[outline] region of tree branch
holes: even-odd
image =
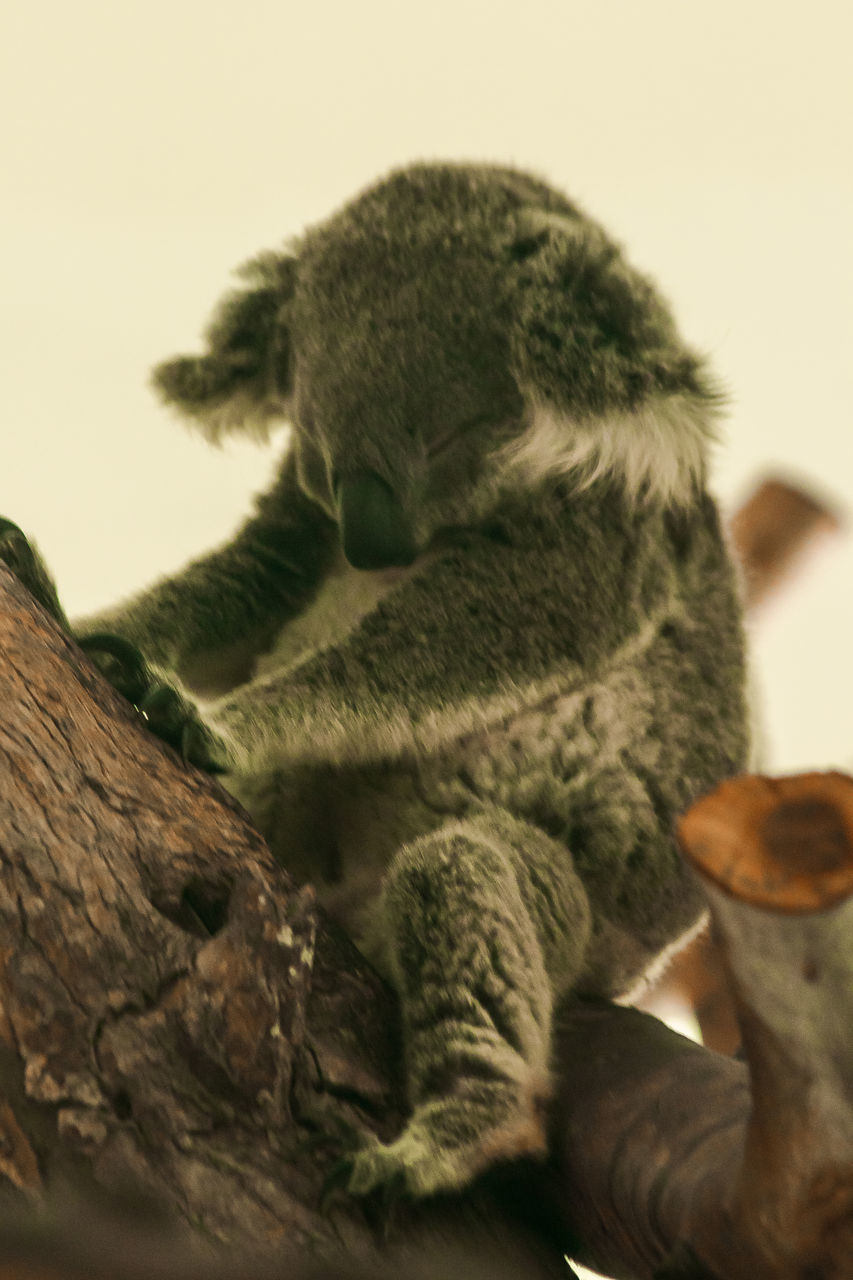
[[[298,1146],[309,1134],[324,1139],[324,1111],[367,1128],[399,1120],[386,1073],[397,1057],[390,996],[344,937],[324,930],[315,954],[317,920],[310,889],[296,891],[239,808],[214,781],[184,764],[152,734],[4,568],[0,568],[0,928],[4,942],[0,958],[0,1089],[9,1101],[0,1111],[0,1173],[26,1196],[40,1193],[58,1160],[108,1186],[117,1179],[162,1202],[213,1238],[275,1241],[285,1232],[294,1245],[318,1246],[345,1227],[357,1242],[367,1235],[357,1207],[338,1213],[335,1230],[317,1208],[324,1160]]]
[[[850,1276],[853,1253],[853,1007],[853,779],[834,773],[776,780],[746,776],[726,783],[692,807],[679,828],[684,852],[705,883],[744,1041],[748,1065],[707,1052],[637,1011],[607,1007],[573,1008],[560,1029],[559,1169],[549,1192],[558,1199],[568,1228],[585,1241],[582,1260],[617,1276],[651,1277],[672,1257],[699,1259],[696,1271],[684,1262],[666,1274],[737,1280],[841,1280]]]

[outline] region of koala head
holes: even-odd
[[[563,196],[527,174],[492,166],[415,165],[390,175],[280,252],[262,255],[242,269],[243,287],[225,297],[207,330],[207,353],[168,361],[154,371],[158,389],[215,440],[232,430],[263,433],[276,418],[290,420],[300,485],[339,522],[345,555],[360,568],[410,563],[438,530],[482,520],[506,492],[568,478],[579,486],[610,474],[633,500],[685,502],[702,479],[705,451],[719,400],[699,358],[682,345],[664,303],[602,231]]]

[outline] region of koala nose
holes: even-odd
[[[343,551],[349,563],[358,569],[374,569],[412,564],[417,554],[413,531],[400,503],[389,485],[374,472],[359,471],[341,475],[336,481],[335,492]]]

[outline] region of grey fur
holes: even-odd
[[[617,996],[701,916],[702,896],[678,859],[673,820],[697,795],[745,765],[744,659],[738,594],[713,503],[704,490],[705,454],[720,400],[701,360],[681,342],[665,304],[594,223],[546,184],[506,168],[422,164],[391,175],[281,252],[257,258],[213,319],[205,355],[172,360],[155,372],[160,391],[214,439],[225,430],[262,430],[278,416],[293,424],[278,481],[233,541],[123,605],[77,626],[81,634],[109,629],[132,641],[173,680],[210,699],[202,712],[230,771],[226,782],[248,805],[277,855],[308,880],[401,992],[413,1118],[397,1142],[357,1153],[349,1186],[359,1193],[400,1174],[415,1194],[461,1185],[493,1160],[543,1151],[552,1008],[569,990]],[[353,570],[342,556],[338,520],[346,509],[345,551],[377,567]]]

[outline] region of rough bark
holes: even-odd
[[[346,939],[326,929],[319,935],[311,890],[296,891],[238,807],[215,782],[182,762],[159,742],[11,576],[0,567],[0,938],[0,1172],[5,1181],[27,1196],[37,1197],[58,1166],[107,1186],[118,1182],[170,1207],[211,1238],[275,1242],[285,1236],[294,1246],[316,1249],[352,1229],[354,1245],[365,1233],[357,1208],[338,1207],[333,1226],[318,1207],[323,1168],[336,1156],[330,1121],[394,1128],[401,1114],[389,1084],[397,1054],[392,1000]]]
[[[356,1275],[341,1253],[373,1258],[377,1207],[342,1199],[321,1210],[321,1180],[357,1126],[388,1136],[401,1124],[399,1057],[392,999],[347,941],[317,921],[309,891],[294,889],[232,799],[155,739],[21,587],[0,568],[0,1169],[6,1187],[33,1203],[62,1178],[94,1197],[96,1188],[124,1189],[124,1199],[147,1199],[192,1228],[195,1240],[288,1250],[329,1260],[324,1275]],[[853,1139],[850,1128],[851,974],[847,957],[853,878],[853,781],[832,775],[803,781],[795,795],[767,779],[740,779],[699,804],[683,826],[683,841],[707,884],[749,1056],[749,1067],[689,1043],[643,1012],[604,1005],[573,1005],[561,1013],[556,1058],[559,1093],[553,1113],[552,1160],[496,1170],[466,1197],[400,1213],[395,1239],[422,1254],[423,1276],[453,1275],[455,1263],[430,1260],[438,1234],[469,1234],[469,1210],[516,1242],[538,1237],[542,1248],[523,1263],[526,1278],[567,1272],[565,1252],[617,1277],[692,1276],[761,1280],[849,1277],[853,1242]],[[14,1242],[16,1228],[0,1221],[0,1257],[26,1259],[10,1276],[74,1276],[62,1230]],[[131,1259],[107,1251],[109,1274],[136,1278]],[[229,1277],[255,1273],[257,1266],[222,1262]],[[163,1275],[194,1274],[171,1259]],[[312,1274],[293,1262],[288,1275]]]

